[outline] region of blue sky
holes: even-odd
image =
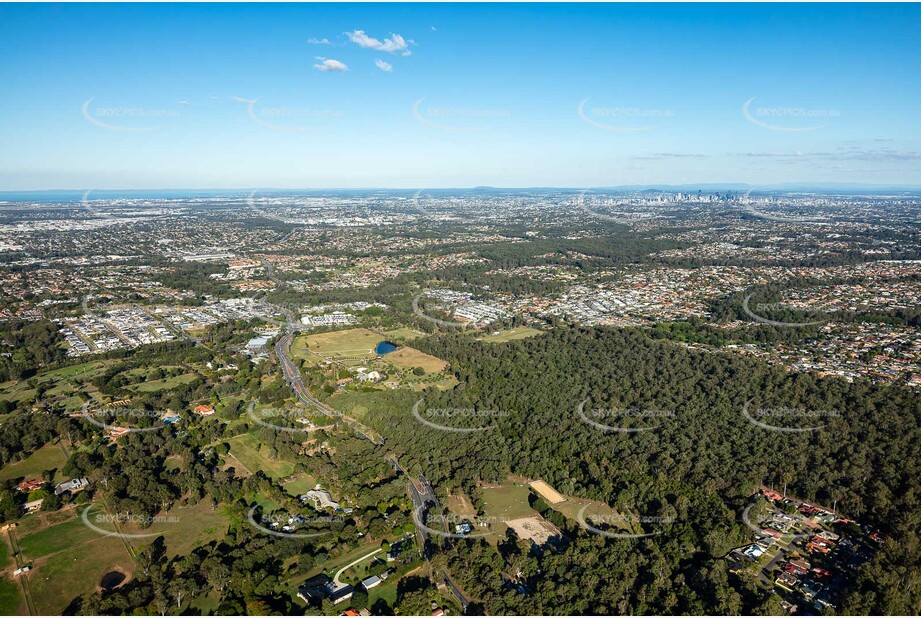
[[[595,187],[627,184],[736,183],[857,183],[879,185],[921,185],[921,44],[921,7],[914,5],[461,5],[457,4],[163,5],[5,5],[0,6],[1,83],[0,190],[111,188],[258,188],[534,186]]]

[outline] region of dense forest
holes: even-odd
[[[477,562],[455,572],[471,571],[470,586],[497,604],[486,607],[490,612],[547,613],[736,613],[759,612],[766,600],[763,593],[728,584],[725,566],[715,562],[747,537],[739,515],[756,485],[787,485],[790,494],[826,505],[836,501],[839,510],[882,527],[894,539],[864,571],[845,602],[848,612],[917,613],[921,608],[918,521],[921,481],[917,451],[921,438],[921,400],[911,391],[787,372],[728,354],[698,352],[653,339],[640,330],[561,328],[542,336],[501,345],[482,344],[458,333],[415,342],[423,350],[450,361],[461,384],[451,393],[426,392],[425,405],[439,408],[466,407],[510,413],[493,417],[494,430],[463,434],[422,428],[409,412],[415,402],[412,394],[391,393],[372,417],[409,469],[424,473],[442,493],[460,486],[477,501],[481,482],[499,483],[512,474],[544,479],[563,492],[606,502],[620,511],[664,515],[674,521],[662,534],[637,542],[573,535],[574,542],[538,561],[542,575],[529,582],[533,595],[505,594],[500,600],[487,590],[500,590],[507,559],[489,547],[450,550],[455,560]],[[576,407],[587,399],[591,408],[671,410],[655,431],[610,434],[581,421]],[[764,430],[746,419],[742,410],[748,401],[761,408],[828,412],[819,430],[791,433]],[[792,427],[817,425],[813,420],[789,418],[778,421]]]

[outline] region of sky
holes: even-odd
[[[921,5],[838,4],[645,4],[268,4],[42,5],[0,4],[0,119],[0,190],[82,189],[269,188],[607,187],[620,185],[710,183],[921,186]]]

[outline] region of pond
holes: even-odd
[[[121,584],[126,578],[125,574],[118,571],[110,571],[103,576],[100,582],[100,586],[107,591],[115,588]]]
[[[382,341],[377,344],[375,350],[376,354],[380,355],[384,355],[394,351],[398,348],[396,345],[390,342],[386,341]]]

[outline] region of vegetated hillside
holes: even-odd
[[[469,549],[457,544],[450,550],[453,560],[466,564],[459,576],[494,612],[731,613],[768,611],[772,596],[736,578],[730,582],[717,559],[749,537],[739,517],[756,484],[786,485],[789,494],[830,505],[836,499],[838,511],[879,525],[894,537],[851,588],[844,611],[917,613],[919,609],[917,516],[919,512],[921,396],[909,390],[791,373],[730,354],[697,352],[651,338],[639,330],[573,328],[503,345],[481,344],[460,333],[416,341],[420,349],[451,362],[461,384],[449,393],[426,392],[420,408],[475,407],[495,414],[442,421],[459,426],[493,424],[493,430],[465,433],[442,431],[421,425],[410,412],[419,395],[390,395],[375,416],[404,463],[421,471],[440,489],[460,485],[476,499],[478,482],[501,482],[511,473],[547,480],[561,491],[604,501],[621,510],[675,521],[655,536],[635,542],[588,536],[571,526],[570,545],[533,565],[533,594],[502,593],[497,570],[516,572],[510,559],[537,560],[510,547]],[[637,416],[600,419],[606,424],[659,425],[655,430],[632,433],[607,433],[581,420],[576,406],[587,399],[585,415],[596,409],[655,410],[674,413],[650,419]],[[751,409],[804,411],[761,418],[769,424],[793,427],[822,427],[813,431],[781,432],[763,429],[746,418],[742,408],[751,399]]]

